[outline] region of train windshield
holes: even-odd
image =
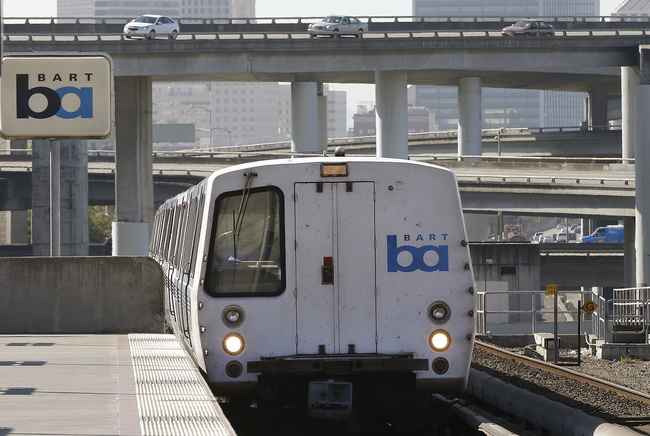
[[[264,295],[277,295],[283,291],[285,282],[284,263],[283,207],[282,194],[278,189],[265,188],[232,192],[220,195],[216,201],[209,257],[210,266],[206,279],[206,291],[213,296]]]

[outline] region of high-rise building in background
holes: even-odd
[[[256,16],[255,9],[256,0],[232,0],[232,17],[237,18],[251,18]]]
[[[324,85],[324,94],[327,98],[327,112],[328,138],[339,138],[348,136],[346,127],[347,123],[347,91],[331,90],[328,85]]]
[[[179,16],[180,10],[180,0],[112,0],[108,1],[104,0],[57,0],[57,16],[62,17],[117,17],[134,18],[140,15],[148,13],[153,13],[175,17]]]
[[[434,115],[426,108],[408,106],[407,111],[408,134],[427,132],[438,130],[435,122]],[[377,134],[376,129],[376,108],[369,109],[367,106],[366,109],[360,109],[354,116],[354,125],[352,135],[356,137],[367,136],[374,136]]]
[[[623,16],[641,16],[645,17],[650,16],[650,0],[625,0],[620,4],[612,11],[612,15]]]
[[[483,128],[518,127],[552,127],[579,126],[584,119],[584,108],[586,94],[565,92],[514,89],[504,89],[482,88]],[[516,2],[508,0],[413,0],[413,16],[420,17],[434,16],[453,17],[501,17],[526,18],[599,15],[599,0],[520,0]],[[441,130],[457,130],[458,114],[457,87],[447,87],[417,86],[415,92],[415,106],[426,107],[435,114],[435,118]]]
[[[153,124],[195,124],[195,142],[173,143],[154,143],[155,148],[187,149],[192,148],[216,148],[232,145],[261,143],[282,141],[290,139],[290,99],[283,99],[281,85],[277,83],[255,82],[153,82]],[[255,0],[58,0],[58,15],[69,17],[94,17],[103,16],[132,18],[145,13],[167,14],[173,18],[255,18]],[[327,91],[332,99],[328,104],[328,110],[343,111],[339,115],[328,113],[330,136],[336,135],[345,136],[346,127],[345,112],[345,92]]]

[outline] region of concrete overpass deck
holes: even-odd
[[[456,155],[437,155],[417,154],[409,158],[447,167],[455,172],[459,182],[464,211],[474,213],[502,213],[537,216],[611,217],[634,216],[635,200],[635,178],[633,165],[622,163],[621,159],[593,158],[585,160],[564,158],[484,156],[482,161],[459,161]],[[284,158],[293,155],[284,151],[268,152],[193,154],[167,156],[159,155],[154,160],[154,202],[160,203],[201,180],[215,170],[251,160]],[[31,178],[31,161],[23,159],[22,161],[4,161],[0,165],[0,210],[27,210],[32,208]],[[89,204],[94,205],[115,204],[115,165],[109,157],[108,161],[89,162]]]
[[[558,31],[553,38],[502,38],[499,31],[488,32],[481,23],[469,31],[459,23],[458,30],[403,29],[393,23],[393,29],[367,32],[363,38],[314,39],[303,29],[256,30],[222,31],[218,24],[207,25],[211,31],[196,31],[190,27],[175,40],[134,41],[126,39],[121,33],[88,33],[61,25],[62,33],[30,33],[31,25],[16,25],[5,35],[4,46],[5,53],[53,52],[108,53],[113,60],[115,76],[149,76],[154,81],[244,81],[293,82],[306,80],[327,83],[375,83],[377,71],[405,71],[410,85],[458,86],[459,78],[481,76],[483,87],[535,89],[581,92],[590,92],[595,85],[606,85],[608,95],[621,95],[620,66],[638,66],[639,45],[650,43],[650,36],[646,29],[622,28],[618,24],[605,29],[594,23],[594,27]],[[324,57],[332,61],[321,62]]]

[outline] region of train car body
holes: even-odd
[[[216,172],[192,188],[167,201],[157,211],[149,255],[160,262],[166,274],[166,318],[177,336],[182,340],[218,396],[254,396],[262,400],[289,401],[299,399],[315,414],[350,414],[357,397],[372,398],[393,397],[393,401],[410,392],[462,392],[466,387],[474,338],[474,281],[456,178],[451,170],[406,160],[352,157],[322,157],[264,161],[234,166]]]

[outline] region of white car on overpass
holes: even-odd
[[[142,15],[125,25],[123,29],[124,37],[129,38],[136,36],[144,38],[153,39],[158,35],[162,35],[166,36],[170,39],[176,39],[179,32],[179,24],[169,17],[160,15]]]

